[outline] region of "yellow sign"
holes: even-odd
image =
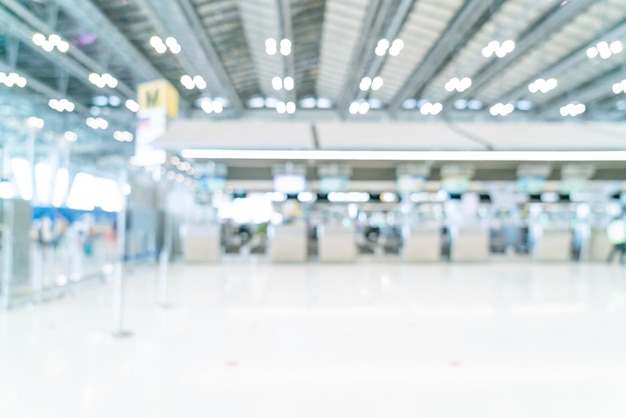
[[[178,91],[166,80],[157,80],[149,82],[143,83],[138,86],[138,102],[141,110],[160,108],[165,109],[169,117],[174,118],[178,117],[178,110],[179,98]]]

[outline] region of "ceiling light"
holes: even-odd
[[[370,87],[372,83],[372,81],[370,77],[363,77],[361,81],[359,87],[362,91],[367,91]]]
[[[416,108],[417,106],[417,100],[413,98],[411,98],[403,101],[402,105],[403,109],[407,110],[411,110]]]
[[[556,78],[551,78],[546,80],[542,78],[536,80],[528,86],[529,91],[534,94],[535,93],[540,92],[545,94],[554,89],[558,86],[558,82]]]
[[[46,36],[40,33],[34,33],[32,37],[32,41],[35,45],[40,47],[47,52],[51,52],[56,47],[59,52],[66,53],[69,49],[69,43],[61,38],[58,34],[53,33],[46,38]]]
[[[88,80],[93,84],[100,88],[103,88],[107,86],[111,88],[116,88],[118,84],[118,80],[110,74],[106,73],[101,75],[96,73],[90,73]]]
[[[111,107],[117,107],[121,105],[121,98],[117,96],[110,96],[108,100]]]
[[[317,107],[321,109],[330,109],[333,107],[333,103],[331,99],[321,97],[317,99]]]
[[[517,109],[523,111],[528,111],[532,109],[532,102],[531,102],[528,100],[519,100],[518,102],[517,100],[516,107]]]
[[[619,41],[615,41],[610,44],[610,50],[613,54],[617,54],[623,51],[623,46],[621,42]]]
[[[377,44],[377,49],[385,50],[385,51],[389,48],[390,44],[388,40],[386,39],[380,39]]]
[[[34,35],[33,33],[32,41],[35,45],[41,47],[46,41],[46,36],[40,33],[35,33]]]
[[[195,77],[194,75],[193,81],[196,87],[201,90],[206,88],[207,86],[207,84],[205,80],[202,76],[198,75],[196,75]]]
[[[292,46],[291,41],[288,39],[282,39],[280,42],[280,51],[281,55],[286,56],[290,55]]]
[[[296,110],[296,105],[295,103],[290,101],[286,105],[286,110],[288,114],[294,114]]]
[[[44,127],[44,120],[40,118],[36,117],[29,117],[27,120],[27,125],[32,128],[35,128],[40,129]]]
[[[86,125],[91,128],[94,129],[103,129],[103,130],[108,128],[108,121],[105,120],[106,119],[90,117],[86,119]]]
[[[152,36],[150,39],[150,45],[154,48],[155,48],[159,45],[163,44],[163,42],[161,38],[157,36]]]
[[[482,55],[487,58],[491,57],[495,54],[497,57],[502,58],[513,51],[516,45],[513,40],[507,40],[501,43],[497,40],[493,40],[488,43],[488,45],[481,50]]]
[[[279,101],[276,105],[276,111],[280,114],[284,114],[286,111],[286,105],[283,101]]]
[[[209,98],[205,97],[199,100],[199,104],[202,110],[206,113],[212,113],[213,111],[212,104],[212,100]]]
[[[66,131],[64,134],[64,139],[68,140],[66,141],[74,142],[77,140],[78,136],[75,132],[71,131]]]
[[[460,79],[456,77],[453,77],[446,83],[444,87],[446,91],[451,92],[455,90],[458,92],[462,92],[466,90],[471,86],[472,82],[469,77],[464,77]]]
[[[368,113],[370,109],[370,106],[368,102],[361,102],[359,105],[359,111],[358,109],[359,114],[364,115]]]
[[[221,101],[219,100],[215,100],[211,103],[212,109],[216,114],[219,114],[223,112],[223,105]]]
[[[282,80],[280,77],[276,76],[272,78],[272,86],[274,89],[275,90],[281,90],[282,88]]]
[[[175,38],[170,36],[166,38],[165,43],[170,50],[173,54],[177,54],[181,52],[182,48],[178,42]]]
[[[271,97],[267,97],[265,100],[265,106],[268,108],[276,108],[278,103],[278,100],[275,98]]]
[[[598,56],[598,52],[597,48],[593,47],[591,47],[586,50],[587,57],[590,59],[593,59],[597,57]]]
[[[266,53],[269,55],[275,55],[277,52],[277,43],[275,39],[273,38],[269,38],[265,40]]]
[[[472,110],[481,110],[483,106],[482,102],[480,100],[474,99],[472,99],[468,101],[468,108]]]
[[[623,92],[624,91],[621,83],[614,83],[612,87],[612,90],[614,94],[619,94]]]
[[[380,109],[383,107],[383,103],[380,99],[374,98],[370,98],[368,101],[370,109]]]
[[[256,96],[249,99],[247,103],[247,107],[255,109],[262,108],[265,106],[265,100],[264,98],[260,96]]]
[[[420,113],[423,115],[435,115],[439,114],[442,110],[444,106],[440,103],[433,103],[426,101],[427,102],[423,102],[420,106]]]
[[[3,72],[0,72],[0,84],[4,84],[7,87],[11,87],[16,86],[20,88],[24,88],[27,83],[27,79],[19,75],[18,73],[14,72],[7,74]]]
[[[566,117],[568,116],[575,117],[585,112],[586,111],[586,107],[584,104],[580,103],[571,103],[566,105],[565,105],[560,108],[560,112],[561,116]]]
[[[139,105],[135,100],[129,99],[125,101],[125,104],[126,108],[130,110],[132,112],[137,112],[139,109]]]
[[[514,111],[515,108],[513,104],[507,103],[509,104],[497,103],[490,108],[490,114],[493,116],[506,116]]]
[[[310,109],[315,108],[317,100],[313,97],[306,97],[302,99],[301,99],[299,105],[300,103],[300,107],[306,109]]]
[[[294,89],[295,85],[293,77],[288,76],[284,78],[283,85],[285,89],[285,90],[290,91]]]
[[[455,109],[460,110],[465,110],[467,107],[467,100],[463,99],[459,99],[455,101],[454,104]]]
[[[359,111],[359,103],[357,102],[353,102],[350,104],[349,111],[352,114],[357,114]]]
[[[389,54],[392,56],[397,56],[403,48],[404,47],[404,43],[401,39],[398,39],[394,40],[389,49]]]
[[[375,91],[378,91],[383,85],[383,81],[382,77],[378,76],[372,80],[371,89]]]
[[[113,135],[114,139],[120,142],[131,142],[133,139],[133,134],[127,131],[115,131]]]

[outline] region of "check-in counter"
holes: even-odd
[[[588,245],[588,261],[606,261],[607,258],[611,250],[612,246],[609,240],[605,228],[591,228]]]
[[[534,260],[539,261],[569,261],[571,257],[572,234],[568,226],[550,226],[543,228],[540,234],[535,239],[532,254]]]
[[[187,262],[216,262],[220,260],[222,252],[220,236],[221,225],[217,224],[183,224],[181,227],[181,237],[184,260]]]
[[[307,260],[307,229],[305,224],[301,222],[288,223],[273,225],[268,228],[269,248],[270,260],[277,262],[303,262]]]
[[[350,227],[346,227],[342,225],[320,225],[317,230],[318,242],[318,248],[319,260],[323,262],[346,262],[353,261],[356,257],[356,246],[354,230]]]
[[[439,261],[441,257],[441,244],[442,240],[441,233],[441,225],[421,225],[419,226],[405,226],[403,229],[403,245],[401,254],[404,261],[414,262],[425,261]]]
[[[473,262],[488,261],[490,250],[490,236],[488,227],[483,225],[464,225],[459,226],[452,238],[450,256],[450,260],[454,262]]]

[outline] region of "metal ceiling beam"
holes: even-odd
[[[65,12],[71,16],[78,22],[92,30],[103,44],[106,44],[111,51],[115,51],[116,55],[124,61],[128,68],[134,72],[136,80],[145,81],[164,78],[163,76],[125,36],[120,31],[116,26],[112,24],[99,8],[95,6],[91,0],[54,0],[63,8]]]
[[[396,8],[394,13],[382,36],[382,38],[388,39],[390,42],[397,37],[408,15],[411,11],[416,1],[417,0],[400,0],[400,4]],[[363,77],[367,76],[373,78],[377,75],[384,63],[388,57],[387,54],[380,56],[373,54],[369,64],[359,76]],[[361,91],[357,85],[356,100],[364,98],[369,93]],[[345,107],[340,111],[345,112]],[[356,80],[360,82],[360,78]],[[379,40],[373,39],[377,42]]]
[[[370,0],[356,45],[353,49],[352,55],[348,69],[348,74],[343,84],[342,90],[339,95],[336,108],[343,119],[347,114],[349,105],[353,99],[354,95],[358,88],[365,66],[370,58],[378,41],[378,35],[381,31],[387,16],[395,1],[391,0],[384,1],[380,0]]]
[[[295,42],[293,34],[292,17],[290,0],[278,0],[278,13],[280,25],[281,35],[283,39],[289,39],[292,44],[292,50],[290,54],[283,57],[285,69],[284,70],[284,77],[292,77],[294,81],[294,88],[290,91],[285,91],[285,102],[296,102],[297,93],[296,92],[297,86],[295,74],[294,54]]]
[[[94,91],[99,93],[106,92],[111,95],[117,95],[120,93],[117,90],[106,87],[101,89],[90,83],[88,79],[90,72],[73,59],[62,53],[57,51],[47,52],[40,48],[33,45],[31,40],[33,32],[31,28],[15,19],[16,18],[5,10],[0,8],[0,20],[5,26],[8,32],[22,40],[24,44],[28,46],[38,54],[51,62],[51,65],[61,65],[71,74],[81,82],[90,88]]]
[[[211,87],[229,101],[236,113],[240,113],[243,109],[243,104],[217,52],[196,12],[192,3],[188,0],[169,1],[155,0],[143,0],[148,4],[170,34],[177,39],[192,66],[209,82]]]
[[[47,36],[48,36],[56,31],[46,23],[34,15],[15,0],[3,0],[3,5],[13,12],[36,30]],[[93,72],[101,74],[109,72],[95,61],[84,53],[79,49],[71,46],[66,55],[70,56]],[[135,94],[134,89],[119,80],[116,89],[127,98],[134,98]]]
[[[561,117],[559,112],[560,107],[574,101],[582,103],[588,106],[594,102],[615,95],[612,90],[612,84],[620,81],[626,77],[626,70],[620,66],[619,68],[606,72],[601,76],[590,81],[582,85],[577,89],[568,91],[544,104],[536,112],[537,116],[547,117],[553,115]]]
[[[75,112],[79,113],[87,117],[91,116],[89,109],[80,104],[78,100],[73,99],[62,92],[52,88],[46,84],[39,81],[27,73],[21,70],[18,70],[20,75],[27,78],[27,83],[26,88],[30,89],[42,95],[47,98],[66,98],[75,104]],[[4,61],[0,60],[0,71],[7,72],[16,71],[16,69],[14,68]]]
[[[403,102],[417,93],[445,66],[455,51],[468,42],[472,33],[485,22],[487,17],[500,7],[506,0],[477,1],[467,0],[441,36],[412,74],[408,77],[389,104],[390,112],[395,115],[401,108]]]
[[[535,25],[527,29],[516,43],[515,49],[504,57],[495,59],[485,66],[473,77],[471,87],[461,93],[456,93],[449,96],[444,103],[444,107],[451,105],[454,101],[460,97],[472,97],[476,95],[476,92],[485,86],[508,67],[517,61],[522,55],[545,39],[548,35],[571,21],[579,14],[583,12],[593,5],[593,2],[587,1],[579,1],[573,2],[563,2],[558,5]]]
[[[626,23],[622,22],[583,47],[571,53],[567,57],[548,67],[542,70],[537,74],[523,82],[503,95],[501,102],[506,103],[515,100],[528,93],[528,85],[541,77],[545,78],[554,77],[569,71],[576,66],[586,61],[590,61],[586,54],[587,49],[596,45],[599,39],[605,40],[609,42],[626,37]]]

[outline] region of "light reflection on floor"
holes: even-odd
[[[576,417],[623,418],[626,403],[626,267],[603,265],[502,263],[453,265],[449,264],[419,265],[360,263],[353,265],[272,265],[261,263],[239,264],[233,262],[214,266],[172,266],[170,270],[170,309],[156,307],[156,271],[143,266],[127,277],[125,322],[133,337],[114,341],[109,334],[112,318],[110,285],[104,285],[48,304],[0,313],[0,417],[273,417],[456,417],[505,418]]]

